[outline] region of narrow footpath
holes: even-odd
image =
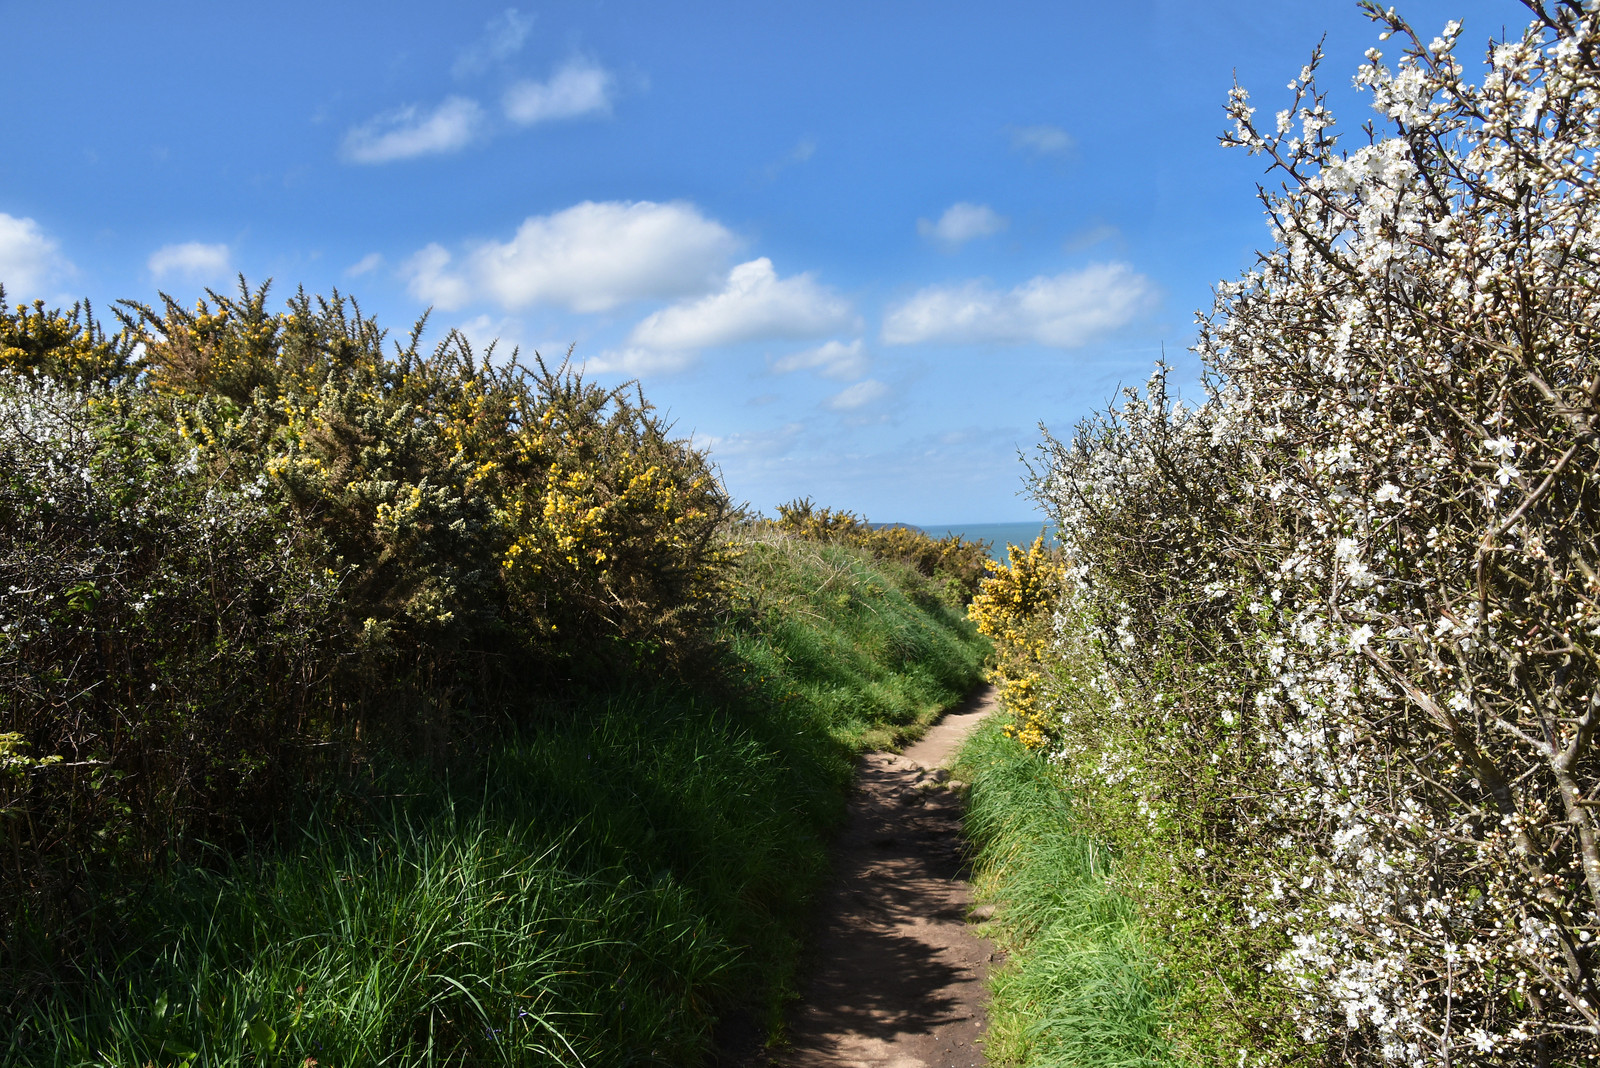
[[[975,935],[967,917],[971,906],[961,831],[962,795],[949,787],[946,765],[982,719],[994,710],[994,691],[987,686],[929,730],[923,739],[902,754],[872,753],[861,761],[847,825],[836,845],[833,887],[825,900],[810,979],[791,1024],[792,1047],[771,1062],[786,1068],[972,1068],[985,1063],[979,1041],[987,1025],[985,979],[996,958],[991,944]]]

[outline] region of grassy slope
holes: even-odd
[[[1009,964],[992,978],[991,1031],[985,1048],[991,1064],[1085,1068],[1154,1068],[1176,1063],[1161,1035],[1165,979],[1141,941],[1136,909],[1108,882],[1106,853],[1077,833],[1068,798],[1046,759],[1003,735],[998,721],[990,720],[967,744],[960,755],[958,774],[972,784],[966,829],[978,850],[976,883],[979,897],[998,906],[989,934],[1009,953]]]
[[[453,783],[420,776],[368,805],[368,820],[312,819],[257,857],[227,858],[100,906],[110,917],[102,955],[75,975],[36,976],[37,990],[60,981],[50,998],[0,1004],[0,1064],[321,1064],[698,1064],[706,1058],[717,1018],[733,1013],[771,1023],[789,991],[807,902],[826,870],[826,836],[841,812],[854,751],[910,736],[975,683],[983,649],[968,625],[909,570],[875,565],[853,550],[768,535],[753,536],[740,571],[742,618],[729,626],[730,668],[746,695],[718,700],[642,691],[593,700],[558,724],[522,733]]]

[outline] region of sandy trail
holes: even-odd
[[[977,1042],[986,1027],[984,982],[994,957],[991,944],[975,936],[966,916],[972,902],[963,857],[961,796],[944,785],[942,766],[952,760],[961,743],[994,708],[994,693],[988,686],[944,718],[904,754],[873,753],[862,759],[846,827],[836,845],[833,886],[825,900],[809,983],[791,1024],[792,1049],[774,1056],[771,1063],[789,1068],[848,1066],[864,1068],[969,1068],[986,1063]]]

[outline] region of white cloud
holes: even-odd
[[[863,341],[859,338],[847,344],[836,340],[831,340],[820,346],[785,356],[774,363],[774,370],[780,373],[787,373],[804,369],[813,369],[828,377],[846,380],[859,377],[866,372],[868,362]]]
[[[369,273],[382,265],[384,261],[384,257],[380,253],[374,252],[368,254],[356,263],[347,268],[344,273],[348,277],[357,277]]]
[[[630,334],[630,344],[653,349],[690,349],[741,342],[761,338],[803,338],[859,328],[859,321],[848,301],[817,283],[809,273],[780,280],[769,258],[763,257],[734,267],[722,291],[664,308],[639,323]]]
[[[950,206],[936,223],[925,219],[918,219],[918,233],[954,248],[974,239],[993,235],[1005,229],[1009,221],[986,205],[977,205],[965,202],[959,202]]]
[[[379,116],[360,126],[351,129],[346,135],[343,148],[345,158],[354,163],[373,164],[458,151],[475,139],[483,126],[483,111],[475,100],[451,95],[430,111],[423,111],[414,105],[406,106]]]
[[[603,311],[635,299],[668,299],[706,290],[740,242],[735,235],[688,203],[585,202],[559,212],[526,218],[509,243],[484,243],[468,255],[467,274],[475,291],[484,292],[508,308],[551,303],[582,313]]]
[[[203,282],[223,278],[231,274],[230,251],[226,244],[208,244],[197,242],[164,245],[152,253],[147,262],[148,269],[158,282],[172,275],[191,282]]]
[[[658,350],[635,347],[627,347],[620,350],[609,350],[582,362],[583,373],[622,373],[634,376],[650,373],[670,373],[684,369],[694,362],[695,355],[692,351],[680,350]]]
[[[589,114],[608,114],[611,109],[611,92],[614,80],[609,72],[594,62],[582,59],[573,59],[557,70],[547,82],[528,80],[516,83],[506,91],[503,100],[504,113],[511,121],[524,125],[546,121],[574,118]]]
[[[478,358],[482,358],[491,345],[495,345],[495,356],[501,360],[508,360],[513,351],[521,348],[519,337],[521,322],[507,317],[496,318],[486,314],[481,314],[456,325],[455,329],[464,336]]]
[[[1021,127],[1012,127],[1010,131],[1013,148],[1029,151],[1041,155],[1063,155],[1071,151],[1075,145],[1074,139],[1061,127],[1049,124],[1041,124]]]
[[[472,288],[462,276],[448,270],[452,260],[448,250],[433,242],[409,258],[400,267],[401,276],[407,280],[409,292],[420,301],[447,310],[458,308],[470,302],[473,296]]]
[[[19,301],[37,299],[43,295],[40,291],[55,278],[73,272],[74,266],[60,254],[57,242],[47,236],[32,218],[19,218],[0,212],[0,285],[6,286],[8,298]]]
[[[847,411],[860,408],[881,398],[888,393],[889,387],[884,383],[870,378],[850,386],[829,398],[826,403],[829,408],[838,411]]]
[[[477,41],[460,51],[451,71],[456,78],[463,78],[481,73],[495,63],[509,59],[520,51],[534,22],[534,17],[521,15],[516,8],[509,8],[486,23],[483,33]]]
[[[1029,343],[1062,348],[1077,347],[1126,324],[1154,299],[1154,284],[1124,264],[1096,265],[1052,277],[1039,276],[1005,293],[978,281],[924,288],[886,314],[882,336],[888,344],[937,343]]]

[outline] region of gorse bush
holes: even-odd
[[[298,513],[352,566],[350,603],[383,627],[421,628],[430,635],[477,636],[506,627],[560,655],[578,655],[593,641],[607,647],[634,642],[656,654],[675,649],[713,615],[717,584],[728,559],[722,525],[732,510],[704,455],[673,435],[634,386],[605,390],[536,359],[534,368],[475,354],[465,338],[453,331],[428,356],[418,352],[421,323],[391,357],[383,354],[384,333],[351,301],[294,296],[285,314],[267,313],[264,290],[242,289],[238,300],[216,295],[190,313],[169,300],[160,314],[137,304],[123,312],[126,331],[142,347],[141,371],[155,394],[197,401],[180,407],[180,424],[191,438],[225,455],[240,451],[254,457]]]
[[[1042,533],[1028,549],[1008,545],[1008,565],[987,562],[988,572],[967,612],[982,634],[994,640],[995,658],[988,677],[997,687],[997,696],[1002,708],[1012,717],[1004,730],[1030,748],[1043,748],[1055,738],[1055,717],[1049,705],[1042,701],[1042,682],[1053,642],[1056,610],[1064,590],[1065,568],[1060,552],[1047,547]]]
[[[708,648],[725,603],[730,505],[705,456],[674,436],[635,389],[605,390],[561,369],[481,357],[455,332],[424,356],[417,331],[387,354],[383,331],[348,299],[295,296],[281,314],[242,282],[237,298],[213,294],[195,308],[123,306],[121,332],[108,338],[82,306],[64,314],[35,305],[0,312],[0,731],[8,737],[1,791],[9,856],[0,869],[1,935],[25,928],[59,943],[83,908],[88,868],[143,868],[184,858],[190,842],[268,825],[305,786],[356,773],[376,754],[447,761],[496,724],[550,704],[540,690],[620,670],[672,676]]]
[[[881,559],[901,561],[911,566],[924,576],[935,579],[955,603],[965,604],[971,600],[984,576],[989,557],[987,542],[967,541],[958,535],[935,538],[918,529],[902,526],[875,527],[865,518],[850,512],[817,506],[810,498],[799,498],[777,507],[778,518],[772,521],[780,530],[816,541],[849,544],[866,550]]]
[[[0,285],[0,369],[74,385],[108,385],[122,382],[134,372],[134,350],[132,340],[124,332],[108,337],[94,317],[89,302],[81,302],[65,313],[58,309],[47,311],[43,300],[17,307],[13,313],[6,307],[4,289]]]
[[[1456,23],[1427,41],[1396,14],[1368,5],[1370,15],[1405,47],[1394,69],[1373,49],[1358,74],[1386,125],[1347,150],[1314,84],[1318,55],[1292,83],[1293,102],[1264,126],[1236,88],[1227,142],[1264,155],[1283,186],[1262,193],[1276,243],[1241,281],[1222,285],[1198,347],[1210,370],[1203,404],[1186,408],[1166,394],[1165,372],[1065,441],[1047,440],[1033,489],[1059,523],[1075,586],[1061,618],[1058,678],[1049,686],[1070,786],[1109,839],[1192,991],[1173,1032],[1181,1050],[1211,1063],[1570,1064],[1594,1059],[1600,1027],[1594,942],[1600,931],[1600,757],[1594,744],[1600,719],[1600,554],[1596,553],[1600,411],[1596,258],[1600,251],[1600,29],[1587,6],[1533,2],[1526,31],[1489,47],[1481,83],[1466,79]]]

